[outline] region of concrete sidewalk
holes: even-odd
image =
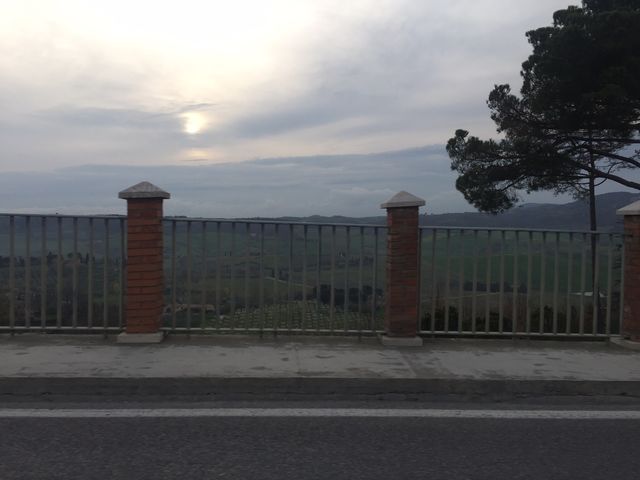
[[[326,337],[285,337],[260,339],[254,336],[170,336],[163,343],[155,345],[117,345],[114,338],[31,334],[13,336],[0,335],[0,394],[26,395],[51,394],[162,394],[185,395],[250,394],[383,394],[394,393],[411,394],[432,393],[436,394],[617,395],[640,396],[640,352],[627,350],[608,343],[493,340],[426,340],[422,348],[383,348],[374,337],[365,339]]]

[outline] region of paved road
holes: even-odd
[[[220,416],[220,408],[197,404],[199,417],[188,416],[191,405],[155,405],[142,406],[149,416],[180,406],[181,417],[153,416],[141,419],[130,405],[56,403],[50,411],[35,405],[36,411],[49,418],[34,418],[29,410],[14,410],[25,406],[16,403],[0,408],[0,479],[66,479],[236,479],[241,480],[296,479],[448,479],[599,479],[634,480],[640,477],[640,422],[637,408],[627,405],[596,408],[624,416],[624,410],[631,410],[636,419],[562,418],[517,418],[522,406],[479,405],[478,410],[491,410],[493,418],[474,418],[472,405],[463,405],[468,418],[451,418],[462,406],[437,406],[378,402],[373,404],[362,403],[346,408],[375,408],[381,416],[350,416],[340,404],[342,416],[315,416],[305,413],[319,405],[297,405],[296,416],[288,416],[286,411],[292,404],[238,404],[253,410],[235,410],[231,416]],[[559,410],[571,410],[583,417],[603,415],[587,413],[597,407],[563,405]],[[536,405],[532,411],[540,416],[564,416],[543,405]],[[251,416],[265,408],[277,408],[277,416]],[[411,409],[421,412],[431,411],[425,416],[405,417]],[[115,418],[104,416],[124,411],[131,416]],[[500,411],[507,411],[512,418],[501,418]],[[17,413],[22,416],[14,419],[8,415]],[[76,417],[69,417],[69,408]]]

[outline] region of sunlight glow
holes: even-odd
[[[197,112],[189,112],[183,115],[184,124],[183,131],[190,135],[194,135],[200,133],[206,125],[207,121],[206,117],[202,114]]]

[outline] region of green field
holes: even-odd
[[[434,329],[511,331],[514,325],[517,331],[554,332],[576,333],[596,330],[602,333],[616,330],[620,313],[621,265],[621,245],[619,236],[603,235],[596,244],[596,266],[592,269],[591,235],[576,234],[534,233],[494,232],[491,237],[485,232],[476,234],[453,230],[448,234],[441,231],[434,240],[433,235],[424,236],[422,244],[423,254],[421,308],[426,329]],[[461,311],[461,323],[457,322]]]
[[[342,332],[354,332],[371,333],[375,331],[379,331],[383,328],[382,311],[377,309],[374,316],[371,312],[365,313],[336,311],[332,314],[329,306],[311,301],[294,301],[285,303],[266,305],[262,308],[248,309],[240,308],[226,314],[209,313],[196,309],[190,312],[186,311],[178,312],[174,317],[171,313],[165,314],[164,327],[178,329],[187,328],[198,330],[228,332],[282,332],[293,331],[313,333],[318,332],[332,332],[338,334]]]

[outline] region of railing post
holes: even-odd
[[[163,199],[171,198],[169,193],[148,182],[142,182],[118,193],[119,198],[127,200],[127,249],[125,331],[118,336],[118,343],[156,343],[162,341],[161,321],[163,306],[163,230],[162,226],[163,210]]]
[[[625,251],[624,256],[624,279],[623,292],[624,298],[622,328],[620,333],[623,339],[627,339],[633,342],[640,342],[640,200],[618,210],[616,214],[624,216],[624,247]]]
[[[385,332],[381,339],[383,345],[396,346],[422,346],[422,339],[417,336],[418,329],[419,279],[419,207],[425,205],[425,201],[406,192],[402,191],[380,206],[387,211],[387,224],[388,228],[387,239],[386,275]]]

